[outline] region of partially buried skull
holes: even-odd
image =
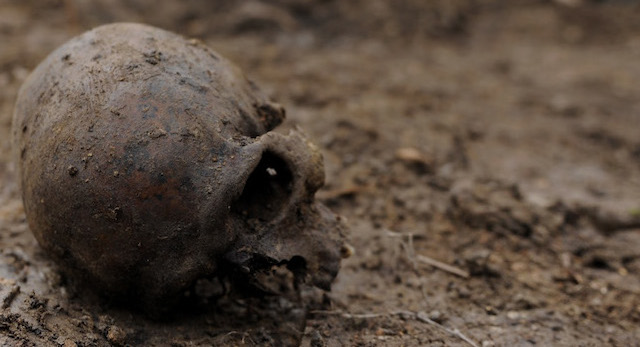
[[[13,121],[14,145],[18,159],[25,210],[29,224],[40,245],[69,272],[111,294],[136,298],[149,305],[172,299],[200,278],[231,273],[248,278],[274,265],[288,265],[296,277],[328,290],[339,269],[344,235],[340,219],[314,200],[314,194],[324,183],[322,156],[299,130],[285,135],[270,131],[284,120],[284,108],[268,101],[256,86],[245,78],[239,69],[202,44],[150,26],[120,23],[102,26],[78,36],[57,49],[40,64],[23,85],[18,98]]]

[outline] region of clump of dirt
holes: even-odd
[[[3,2],[0,6],[0,35],[4,44],[0,56],[0,226],[0,340],[1,344],[116,345],[209,345],[213,344],[330,346],[337,345],[634,345],[640,336],[640,143],[638,139],[640,80],[637,5],[634,1],[437,1],[367,2],[366,6],[336,1],[169,2],[161,7],[144,0],[126,1]],[[327,184],[318,197],[349,221],[354,255],[345,262],[330,293],[307,289],[300,298],[268,297],[261,300],[230,296],[213,300],[223,288],[205,278],[188,293],[195,304],[166,322],[150,321],[136,313],[88,295],[68,294],[67,281],[41,252],[26,225],[9,154],[9,129],[15,94],[28,72],[57,45],[93,25],[115,20],[141,21],[202,39],[250,73],[269,95],[284,105],[292,127],[300,125],[316,140],[325,156]]]

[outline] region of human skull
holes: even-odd
[[[151,305],[174,297],[201,277],[233,272],[248,275],[276,264],[295,264],[296,274],[327,290],[338,272],[344,235],[340,219],[314,199],[314,193],[324,184],[323,163],[318,149],[297,129],[286,135],[270,131],[284,120],[284,108],[270,102],[235,66],[196,40],[187,40],[175,34],[145,25],[118,23],[99,27],[74,38],[53,52],[33,72],[20,90],[13,121],[13,134],[27,220],[39,244],[68,271],[114,295],[138,298]]]

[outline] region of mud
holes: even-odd
[[[635,1],[447,1],[357,2],[276,0],[261,2],[168,2],[161,7],[146,1],[3,1],[0,6],[0,250],[0,345],[283,345],[300,344],[304,346],[375,345],[385,346],[638,345],[640,330],[640,105],[638,101],[640,12]],[[221,289],[215,282],[203,279],[188,294],[193,302],[167,321],[156,321],[87,293],[69,294],[68,281],[43,254],[26,225],[10,154],[10,122],[17,90],[30,70],[56,46],[86,29],[110,21],[142,21],[200,39],[247,71],[269,95],[287,108],[289,127],[302,126],[324,152],[327,184],[317,195],[326,205],[348,219],[354,255],[345,262],[330,294],[308,289],[301,297],[286,296],[251,299],[237,293],[214,301]]]

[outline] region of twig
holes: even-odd
[[[414,270],[416,273],[418,269],[416,261],[415,252],[414,241],[413,243],[414,238],[412,233],[409,233],[407,237],[407,251]]]
[[[352,195],[357,194],[369,191],[373,188],[369,185],[355,185],[341,188],[331,190],[319,191],[316,195],[319,199],[325,200],[338,198],[344,196]]]
[[[391,316],[397,316],[399,315],[411,317],[416,320],[436,327],[444,331],[449,334],[461,339],[473,347],[478,347],[478,345],[469,338],[463,334],[457,329],[450,329],[431,319],[427,316],[425,312],[401,311],[397,311],[386,313],[373,313],[355,314],[339,311],[328,311],[317,310],[309,312],[314,314],[337,315],[349,319],[370,319]]]
[[[470,274],[466,271],[454,266],[447,264],[426,256],[422,255],[416,255],[417,260],[421,262],[442,270],[464,278],[469,278]]]
[[[431,319],[423,312],[419,312],[415,314],[417,320],[425,323],[433,325],[447,332],[448,333],[457,337],[468,343],[470,345],[474,347],[478,347],[478,345],[462,333],[457,329],[450,329],[436,322]]]
[[[6,309],[9,307],[20,292],[20,286],[16,285],[14,285],[11,289],[7,295],[3,300],[2,305],[1,304],[2,309]]]
[[[448,272],[463,278],[469,278],[470,274],[466,271],[457,267],[450,265],[434,259],[430,257],[422,255],[415,255],[415,249],[413,243],[413,233],[408,233],[404,234],[387,230],[386,235],[390,237],[394,237],[407,238],[407,242],[401,241],[401,245],[407,253],[407,257],[412,264],[415,271],[417,272],[416,259],[421,262],[434,267],[443,271]]]
[[[420,275],[417,267],[416,260],[442,270],[467,279],[470,276],[468,272],[461,269],[422,255],[416,255],[413,243],[413,233],[403,234],[387,230],[386,234],[390,237],[400,237],[401,247],[406,250],[407,256],[413,267],[414,273],[417,276],[421,283],[420,287],[423,298],[427,303],[429,298],[426,291],[426,286],[424,277]],[[424,323],[430,324],[464,341],[474,347],[478,347],[476,343],[457,329],[450,329],[431,319],[423,312],[398,311],[391,314],[398,315],[407,315],[412,316],[417,320]],[[407,242],[403,241],[405,236],[407,237]]]
[[[380,313],[374,313],[358,314],[354,314],[348,313],[341,311],[333,311],[317,310],[313,310],[315,311],[310,311],[310,313],[315,314],[334,315],[338,315],[344,318],[351,319],[367,319],[376,318],[389,315],[390,314]]]

